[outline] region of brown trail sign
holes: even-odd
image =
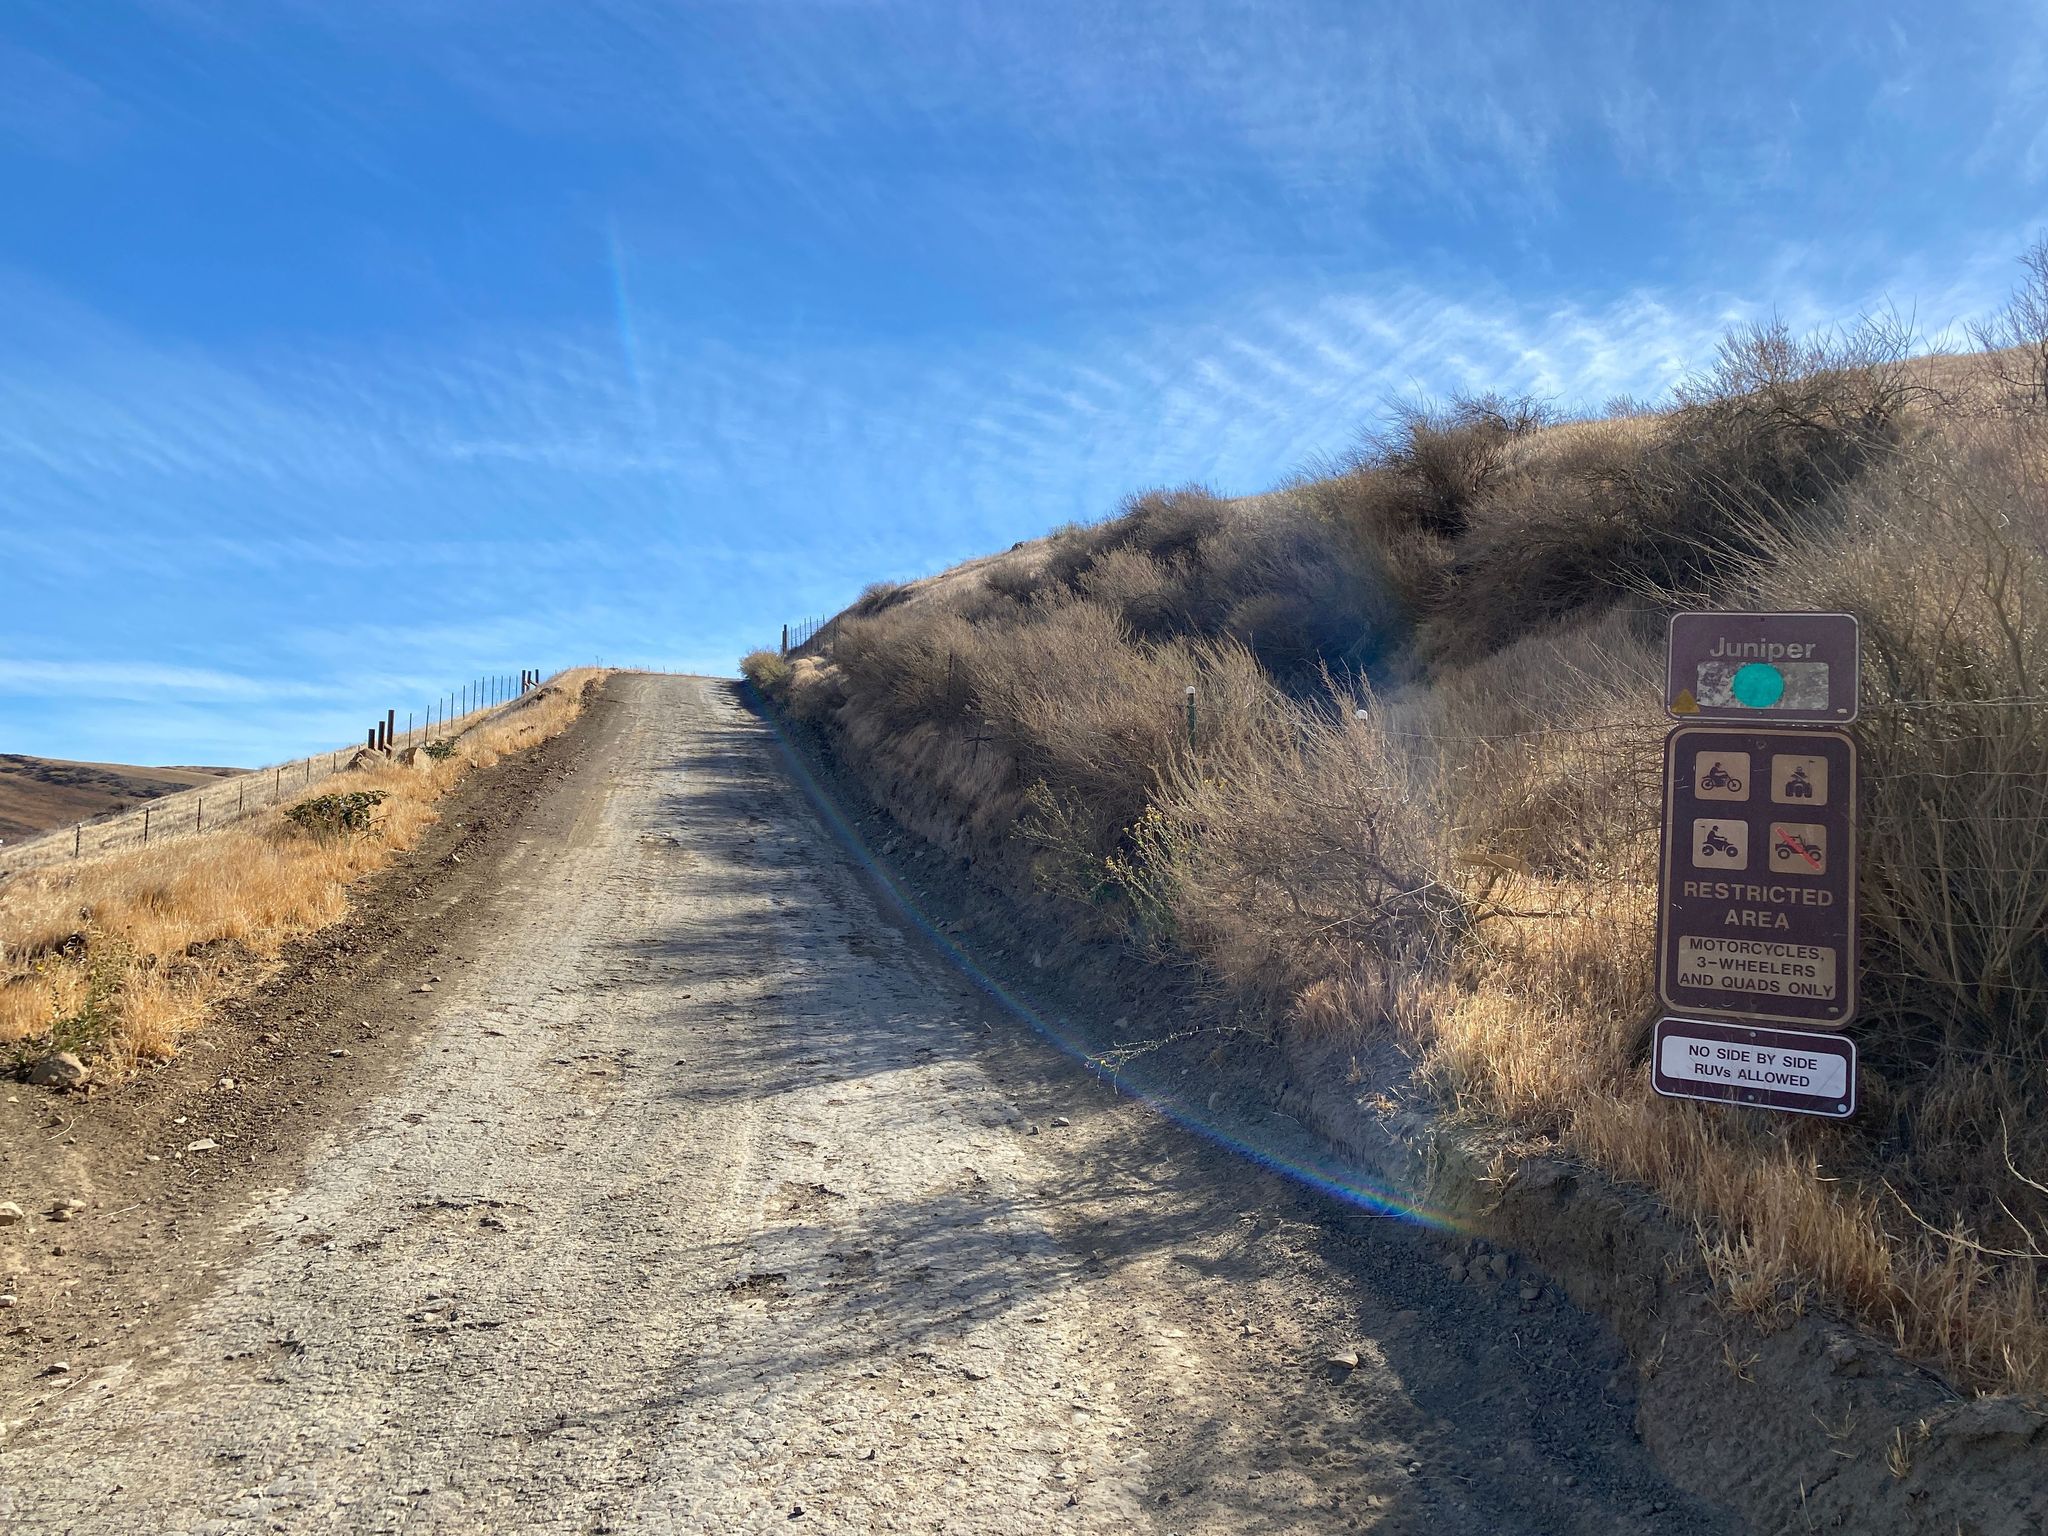
[[[1658,963],[1660,997],[1672,1013],[1731,1016],[1840,1028],[1854,1015],[1856,998],[1856,755],[1853,741],[1841,731],[1806,729],[1780,731],[1686,725],[1670,731],[1664,747],[1665,793],[1659,888]]]
[[[1858,709],[1860,660],[1859,625],[1854,615],[1834,613],[1768,613],[1682,612],[1672,617],[1669,630],[1666,708],[1671,715],[1696,722],[1741,720],[1763,725],[1786,723],[1841,724],[1854,720]]]

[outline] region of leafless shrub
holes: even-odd
[[[1546,407],[1530,398],[1489,395],[1456,398],[1446,406],[1410,403],[1395,406],[1390,425],[1368,438],[1364,464],[1382,471],[1391,522],[1453,540],[1464,533],[1472,506],[1491,490],[1501,472],[1507,444],[1548,424],[1554,418]]]
[[[1148,552],[1132,546],[1109,550],[1079,574],[1076,584],[1085,595],[1120,616],[1138,635],[1163,636],[1177,627],[1182,615],[1183,582],[1180,573],[1169,568]]]
[[[909,597],[910,588],[905,582],[882,581],[868,584],[849,610],[854,615],[868,617],[882,612]]]
[[[1513,471],[1504,461],[1468,512],[1469,533],[1459,541],[1451,574],[1421,625],[1421,652],[1437,666],[1473,660],[1535,629],[1629,597],[1667,603],[1703,600],[1741,580],[1760,537],[1775,528],[1792,537],[1818,537],[1833,518],[1839,490],[1901,446],[1909,408],[1927,395],[1908,367],[1912,338],[1896,323],[1879,318],[1846,332],[1798,339],[1780,322],[1741,328],[1724,340],[1714,366],[1680,388],[1675,409],[1659,420],[1562,429],[1573,449]]]
[[[956,721],[966,717],[974,701],[973,657],[988,647],[984,633],[952,610],[936,605],[923,610],[896,608],[871,617],[851,617],[838,620],[834,654],[851,693],[900,729],[925,721]]]
[[[773,698],[780,698],[790,678],[791,668],[789,661],[778,651],[764,649],[752,652],[743,657],[740,664],[742,675],[764,695]]]
[[[1000,651],[987,655],[977,670],[980,704],[990,729],[1008,742],[1030,780],[1042,781],[1075,805],[1088,830],[1087,843],[1099,857],[1143,813],[1160,773],[1186,748],[1186,687],[1197,687],[1197,739],[1221,748],[1242,728],[1248,704],[1268,687],[1253,657],[1230,642],[1138,641],[1118,616],[1092,602],[1072,601],[1045,608],[1036,621],[1014,631]]]
[[[988,569],[983,578],[985,587],[1016,603],[1028,602],[1047,582],[1041,570],[1016,558],[999,561]]]
[[[1336,1007],[1373,1007],[1356,1025],[1370,1026],[1403,979],[1442,961],[1470,916],[1463,896],[1434,873],[1443,850],[1414,792],[1403,754],[1369,722],[1354,717],[1357,698],[1339,690],[1315,705],[1297,703],[1270,689],[1252,705],[1244,727],[1222,751],[1182,755],[1170,767],[1163,792],[1134,830],[1131,855],[1116,866],[1153,928],[1170,932],[1220,980],[1276,1017],[1298,1014],[1325,1031],[1334,1027]]]
[[[2048,235],[2032,244],[2020,257],[2025,276],[2005,306],[1989,320],[1972,328],[1972,337],[1984,352],[2000,408],[2023,414],[2048,414]]]

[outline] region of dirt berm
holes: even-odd
[[[1393,1045],[1317,1049],[1230,1028],[1185,979],[1123,953],[1032,930],[1025,905],[887,816],[857,777],[834,759],[828,732],[782,720],[780,733],[817,796],[835,803],[894,872],[909,906],[961,923],[967,964],[997,990],[1039,1002],[1042,1025],[1115,1072],[1122,1086],[1221,1139],[1268,1149],[1275,1115],[1306,1128],[1318,1149],[1309,1178],[1387,1195],[1530,1265],[1611,1330],[1628,1356],[1622,1379],[1636,1431],[1676,1482],[1735,1511],[1756,1531],[1939,1532],[2037,1536],[2048,1529],[2048,1403],[2017,1397],[1971,1398],[1853,1325],[1814,1310],[1762,1324],[1719,1305],[1707,1282],[1696,1236],[1655,1201],[1579,1164],[1518,1149],[1507,1135],[1447,1118],[1411,1080],[1412,1063]]]

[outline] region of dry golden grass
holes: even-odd
[[[25,875],[0,888],[0,1049],[24,1057],[51,1044],[98,1056],[116,1072],[142,1059],[165,1059],[243,971],[237,960],[271,961],[287,942],[336,921],[346,912],[349,885],[416,842],[437,816],[433,806],[470,768],[489,765],[559,733],[581,710],[584,684],[600,675],[586,668],[564,674],[525,702],[480,722],[458,739],[452,756],[406,766],[390,760],[333,776],[318,786],[321,795],[368,791],[384,794],[373,828],[361,835],[311,835],[287,820],[288,805],[217,832]]]

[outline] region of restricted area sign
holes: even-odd
[[[1840,1027],[1854,1014],[1856,999],[1856,752],[1846,733],[1824,730],[1764,731],[1682,726],[1668,733],[1665,746],[1665,807],[1660,864],[1658,953],[1660,997],[1673,1014],[1715,1015]]]
[[[1654,1027],[1652,1077],[1654,1091],[1663,1096],[1730,1103],[1837,1118],[1852,1116],[1856,1103],[1856,1049],[1848,1036],[1665,1017]]]
[[[1682,612],[1672,616],[1669,635],[1666,707],[1672,716],[1693,721],[1744,720],[1767,726],[1774,721],[1839,724],[1854,720],[1858,710],[1860,658],[1859,623],[1853,615],[1837,613],[1773,613]]]

